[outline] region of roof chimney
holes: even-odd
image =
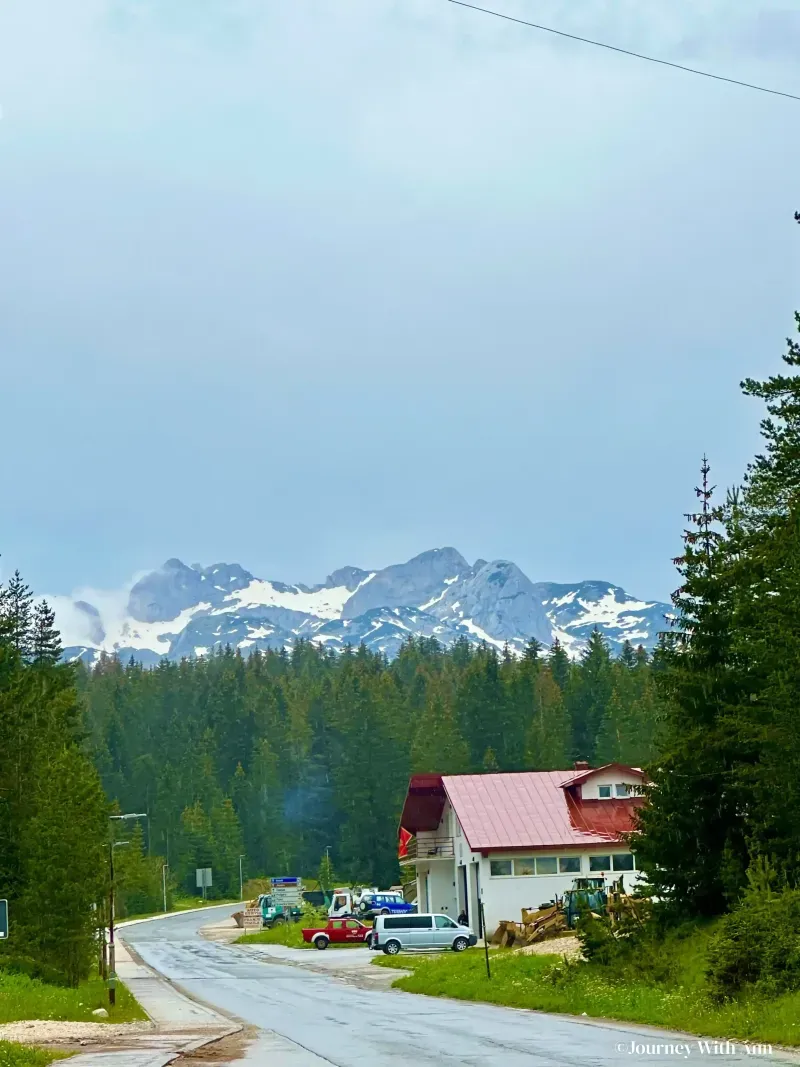
[[[588,761],[580,760],[574,762],[574,771],[579,772],[587,771],[590,769],[590,765]]]

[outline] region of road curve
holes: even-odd
[[[637,1026],[626,1026],[406,994],[395,990],[359,989],[340,980],[293,966],[258,962],[236,948],[204,940],[197,931],[213,917],[203,911],[127,927],[121,935],[150,966],[191,995],[258,1028],[261,1033],[246,1061],[278,1067],[415,1067],[453,1065],[520,1067],[613,1067],[704,1060],[726,1067],[764,1062],[773,1067],[799,1063],[793,1055],[753,1055],[741,1044],[734,1052],[703,1050],[696,1039]],[[227,913],[214,908],[215,919]]]

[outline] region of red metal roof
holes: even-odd
[[[474,851],[554,848],[618,842],[621,834],[634,830],[633,811],[643,803],[642,798],[582,801],[563,787],[576,777],[572,771],[525,772],[450,776],[441,777],[442,784],[460,822],[470,848]]]

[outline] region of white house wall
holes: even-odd
[[[641,777],[616,770],[596,772],[580,786],[582,799],[600,799],[599,786],[612,786],[612,798],[615,794],[614,787],[618,784],[623,784],[633,787],[632,792],[637,793],[642,783]]]
[[[510,860],[526,858],[523,853],[492,852],[489,857],[480,857],[480,881],[487,928],[493,932],[501,920],[520,921],[522,908],[534,910],[544,903],[564,894],[565,890],[572,888],[573,879],[580,877],[601,877],[601,872],[589,871],[589,856],[627,854],[627,849],[611,845],[600,845],[586,850],[565,849],[558,851],[533,851],[530,856],[540,856],[581,857],[581,872],[554,875],[496,876],[491,875],[491,860]],[[629,892],[640,877],[638,872],[610,872],[604,872],[607,883],[622,877],[625,890]]]

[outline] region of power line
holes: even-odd
[[[625,55],[715,80],[797,101],[800,101],[800,96],[759,85],[693,68],[677,63],[647,55],[529,21],[460,0],[445,0],[455,5],[499,18],[514,23]]]

